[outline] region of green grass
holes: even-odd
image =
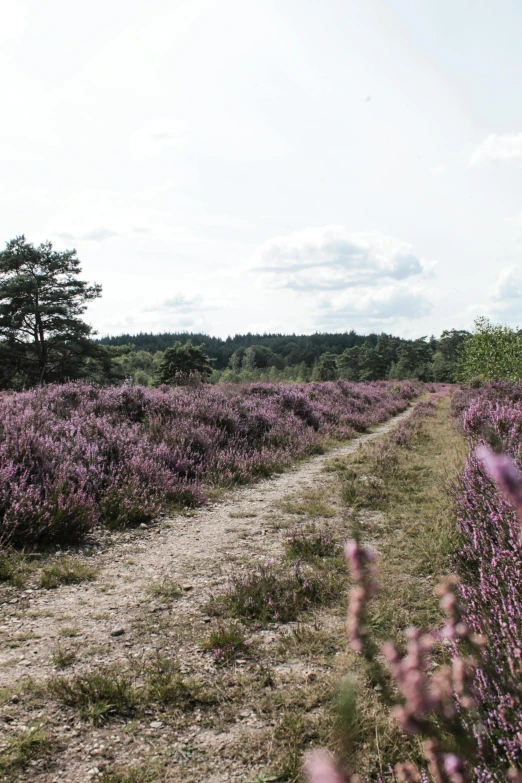
[[[422,429],[408,449],[394,446],[380,450],[374,444],[366,451],[365,460],[354,467],[368,476],[386,477],[390,470],[384,463],[393,448],[393,480],[385,480],[384,490],[373,507],[367,495],[364,504],[356,502],[354,511],[364,540],[370,543],[374,540],[379,553],[378,567],[381,590],[370,617],[370,623],[379,641],[390,638],[400,643],[405,628],[412,625],[427,629],[440,620],[441,615],[437,599],[433,592],[435,586],[450,571],[452,555],[458,550],[459,540],[455,526],[451,502],[446,490],[446,483],[462,465],[466,454],[466,447],[449,417],[449,400],[443,399],[433,417],[422,420]],[[374,516],[373,511],[381,512]]]
[[[58,669],[63,669],[68,667],[75,662],[77,657],[75,651],[65,648],[58,644],[53,651],[52,656],[53,665]]]
[[[324,494],[322,489],[311,488],[295,498],[291,498],[281,503],[281,510],[285,513],[314,518],[331,518],[335,516],[336,511],[329,503],[325,502]]]
[[[15,587],[21,588],[25,585],[28,573],[31,569],[30,563],[25,555],[15,551],[6,550],[0,553],[0,582],[8,583]]]
[[[212,704],[216,700],[210,688],[205,688],[197,678],[188,676],[182,672],[178,662],[159,655],[151,660],[135,665],[132,669],[122,672],[120,667],[112,666],[105,666],[92,671],[71,676],[57,676],[50,678],[47,684],[47,691],[50,696],[65,705],[77,709],[81,716],[95,725],[100,725],[113,718],[119,717],[129,720],[136,716],[146,714],[151,707],[162,708],[190,709],[199,704]]]
[[[144,693],[145,703],[155,703],[165,707],[176,707],[184,709],[193,707],[197,704],[212,701],[212,699],[195,678],[190,678],[182,673],[178,663],[164,656],[159,656],[146,665],[144,670],[146,682]]]
[[[156,783],[157,779],[157,772],[151,767],[133,767],[131,768],[115,768],[111,770],[104,770],[100,776],[95,779],[100,783]]]
[[[289,658],[298,656],[314,663],[319,663],[345,649],[346,645],[346,640],[343,627],[340,633],[334,634],[331,629],[327,630],[318,626],[300,624],[281,635],[278,647],[279,654]]]
[[[304,612],[316,606],[325,604],[338,594],[340,577],[335,569],[302,565],[298,562],[290,564],[284,562],[279,564],[258,564],[253,570],[233,574],[229,591],[211,600],[207,607],[210,612],[216,614],[223,614],[252,622],[266,623],[295,621]]]
[[[79,628],[75,626],[65,626],[60,628],[59,632],[60,636],[67,638],[73,638],[79,635]]]
[[[54,589],[62,585],[75,584],[94,579],[97,569],[91,566],[78,558],[67,556],[62,556],[57,558],[43,568],[40,577],[40,587],[47,589]]]
[[[127,717],[133,715],[138,703],[138,693],[136,688],[135,677],[132,673],[124,673],[118,668],[105,667],[96,671],[80,674],[73,677],[55,677],[50,679],[47,686],[49,693],[59,701],[68,706],[77,708],[82,716],[88,719],[95,725],[100,724],[117,715]]]
[[[367,444],[342,463],[331,464],[340,479],[341,493],[348,517],[364,543],[378,551],[377,570],[381,590],[370,606],[368,626],[378,644],[390,639],[404,648],[406,627],[416,626],[426,630],[441,623],[441,610],[433,589],[451,569],[451,560],[459,544],[450,499],[445,491],[446,483],[463,464],[466,452],[465,444],[449,417],[449,399],[443,399],[432,417],[424,419],[414,427],[407,445],[400,446],[390,437]],[[344,665],[351,673],[350,700],[356,702],[351,720],[351,730],[337,735],[353,768],[365,779],[374,779],[399,761],[419,761],[422,757],[419,740],[404,735],[381,700],[361,657],[347,651]]]
[[[147,588],[148,593],[155,598],[161,599],[167,601],[172,601],[175,599],[180,597],[183,593],[181,585],[177,582],[168,578],[164,578],[161,582],[154,583]]]
[[[334,536],[332,529],[312,523],[292,529],[289,533],[284,543],[286,554],[289,560],[315,561],[319,558],[328,558],[340,554],[340,547]]]
[[[0,755],[0,774],[4,780],[11,780],[13,774],[26,768],[30,762],[40,757],[49,753],[51,746],[48,736],[42,726],[36,726],[20,732],[14,737],[10,739],[6,748]]]
[[[203,643],[202,648],[212,652],[216,663],[222,665],[226,665],[232,663],[237,659],[252,654],[251,645],[245,636],[241,627],[234,623],[222,623],[218,624],[216,628],[212,630],[207,640]]]

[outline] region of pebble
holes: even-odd
[[[162,721],[153,721],[149,724],[150,726],[150,727],[154,729],[158,729],[162,727],[164,725]]]
[[[19,703],[20,699],[18,695],[14,694],[13,694],[10,699],[11,703],[15,704]]]
[[[118,637],[124,635],[125,633],[125,629],[123,628],[116,628],[110,632],[110,636],[114,637]]]
[[[193,589],[193,585],[191,584],[184,584],[182,587],[183,590],[185,591],[189,591]]]

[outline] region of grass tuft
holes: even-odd
[[[132,768],[115,768],[111,770],[104,770],[97,780],[100,783],[153,783],[157,780],[155,771],[149,767],[136,767]]]
[[[158,582],[151,585],[147,589],[150,595],[156,598],[165,600],[166,601],[171,601],[181,596],[183,592],[181,585],[177,582],[168,578],[164,578],[161,582]]]
[[[30,762],[37,758],[47,754],[50,750],[51,745],[47,734],[42,726],[35,726],[21,732],[9,740],[7,747],[0,756],[0,774],[5,776],[10,775],[27,767]]]
[[[0,582],[7,582],[14,586],[19,588],[23,587],[26,581],[28,566],[28,562],[26,556],[18,552],[6,550],[0,552]]]
[[[208,694],[205,694],[199,682],[192,678],[187,678],[181,671],[177,662],[163,656],[159,656],[148,664],[145,670],[146,683],[145,692],[146,701],[158,703],[163,706],[167,706],[185,708],[194,706],[198,703],[208,701]]]
[[[223,613],[250,621],[265,623],[294,621],[305,611],[315,606],[326,603],[339,593],[339,575],[334,568],[312,568],[296,562],[291,565],[283,564],[259,564],[255,569],[232,576],[230,589],[223,595],[211,601],[208,608],[216,614]]]
[[[336,513],[335,509],[324,501],[324,495],[322,489],[310,489],[295,498],[290,499],[281,503],[281,508],[284,513],[306,516],[314,518],[330,518],[334,517]]]
[[[138,702],[138,696],[134,675],[123,673],[117,668],[106,667],[97,671],[80,674],[73,677],[55,677],[50,679],[47,686],[50,694],[64,704],[68,706],[77,708],[82,716],[89,719],[95,725],[101,724],[110,718],[117,715],[128,716],[133,714]]]
[[[94,579],[97,569],[87,564],[78,558],[67,556],[61,556],[43,568],[40,577],[40,587],[47,589],[55,589],[61,585],[82,583],[81,582]]]
[[[290,560],[294,560],[314,561],[319,558],[333,557],[340,553],[340,548],[332,533],[328,528],[320,527],[314,523],[301,527],[295,528],[290,531],[284,544],[287,556]]]
[[[52,658],[53,664],[57,669],[63,669],[68,667],[74,663],[77,657],[75,651],[63,648],[59,643],[55,648],[52,654]]]
[[[216,664],[222,665],[226,665],[231,663],[237,659],[245,656],[251,652],[251,644],[242,631],[241,627],[234,623],[220,623],[216,628],[212,630],[207,641],[202,645],[203,649],[210,650],[213,654]]]

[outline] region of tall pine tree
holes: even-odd
[[[82,377],[87,362],[99,359],[100,349],[90,339],[92,328],[79,317],[85,312],[88,303],[101,296],[101,286],[97,284],[90,285],[78,277],[82,270],[75,250],[55,251],[50,241],[35,247],[22,235],[8,242],[5,249],[0,252],[0,388],[17,388]]]

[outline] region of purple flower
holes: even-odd
[[[514,505],[519,515],[522,515],[522,477],[518,468],[514,461],[506,454],[496,454],[491,450],[484,446],[479,446],[476,451],[477,458],[481,462],[489,476],[505,495],[508,500]]]

